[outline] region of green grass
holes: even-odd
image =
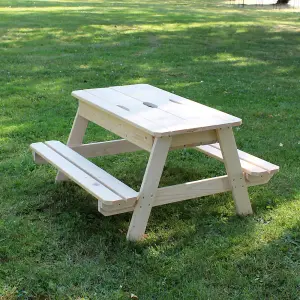
[[[154,0],[124,0],[62,1],[2,0],[0,6],[0,34],[1,38],[0,75],[0,299],[129,299],[132,292],[141,299],[300,299],[300,88],[300,17],[297,11],[249,8],[240,9],[225,5],[222,1]],[[66,142],[78,103],[70,96],[71,90],[136,83],[149,83],[242,118],[244,123],[240,129],[235,131],[239,148],[279,165],[281,171],[266,185],[249,188],[255,215],[244,218],[236,217],[231,194],[225,194],[154,208],[147,227],[148,239],[136,244],[127,243],[125,239],[131,213],[105,218],[97,212],[96,201],[80,188],[71,183],[53,184],[56,171],[50,166],[35,166],[28,148],[32,142],[54,139]],[[223,165],[191,150],[172,152],[168,158],[161,186],[224,174]],[[148,157],[144,151],[92,160],[135,189],[139,189]],[[115,135],[90,124],[85,142],[113,139]]]

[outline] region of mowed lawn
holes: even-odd
[[[0,4],[0,208],[0,299],[129,299],[132,293],[143,299],[300,299],[300,16],[299,11],[256,7],[239,8],[226,5],[223,1],[153,0],[103,0],[77,1],[2,0]],[[147,229],[148,237],[141,243],[126,243],[126,233],[131,217],[130,213],[109,217],[102,216],[97,210],[97,201],[76,185],[71,183],[54,184],[56,170],[48,165],[36,166],[28,149],[31,142],[50,140],[66,142],[78,102],[70,96],[72,90],[137,83],[148,83],[243,118],[243,125],[235,131],[238,148],[281,166],[280,172],[266,185],[249,188],[254,215],[244,218],[236,217],[231,193],[217,195],[154,208]],[[223,165],[193,150],[178,150],[169,154],[160,186],[164,186],[225,174]],[[97,164],[135,189],[139,189],[149,154],[142,152],[92,159]],[[85,142],[110,140],[118,137],[92,124],[88,128]]]

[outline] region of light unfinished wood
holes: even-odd
[[[268,175],[268,171],[252,164],[241,159],[240,158],[240,162],[242,170],[246,173],[254,176],[258,176],[264,174]],[[195,149],[204,153],[207,155],[217,159],[218,160],[222,162],[224,162],[223,155],[221,150],[211,146],[212,145],[202,145],[204,146],[199,146],[195,147]]]
[[[237,150],[233,134],[232,127],[242,124],[240,119],[206,106],[149,85],[142,84],[128,86],[76,91],[71,94],[79,100],[79,106],[68,141],[68,147],[57,141],[50,141],[45,144],[39,143],[32,145],[36,161],[42,163],[46,160],[62,171],[58,173],[57,180],[64,180],[69,177],[84,188],[98,199],[98,211],[107,216],[125,212],[134,211],[127,235],[127,240],[139,240],[144,234],[152,207],[224,192],[232,190],[237,213],[241,215],[251,214],[252,210],[247,191],[247,187],[268,182],[274,173],[278,171],[278,167],[241,151]],[[160,179],[167,155],[169,150],[196,146],[197,150],[201,151],[224,162],[227,171],[227,175],[158,189]],[[141,149],[149,151],[150,155],[140,192],[138,193],[83,157],[91,157],[136,151]],[[86,144],[82,144],[83,139],[89,120],[121,136],[123,140]]]
[[[123,199],[129,202],[133,203],[137,198],[138,193],[116,178],[94,164],[82,156],[77,153],[67,146],[58,141],[47,141],[46,144],[48,146],[66,159],[89,175],[121,197]],[[110,201],[105,204],[111,205],[114,204]],[[113,203],[116,204],[116,201]]]
[[[82,144],[83,139],[88,125],[88,120],[83,117],[79,115],[79,109],[77,109],[76,115],[74,120],[70,134],[67,143],[68,146],[77,146],[81,144]],[[58,172],[55,181],[57,182],[69,180],[67,176],[61,172]]]
[[[141,129],[151,135],[155,132],[161,128],[161,126],[156,124],[155,123],[144,118],[137,113],[133,113],[125,109],[119,105],[112,104],[106,99],[102,99],[92,94],[85,90],[73,91],[71,95],[80,100],[80,103],[84,103],[94,108],[94,111],[101,111],[105,113],[104,115],[109,115],[124,122],[137,128]]]
[[[119,139],[121,140],[116,140],[101,142],[94,143],[84,144],[77,146],[70,146],[71,150],[72,149],[84,157],[88,158],[101,156],[112,155],[123,153],[133,152],[143,150],[142,148],[125,139]],[[185,147],[193,147],[197,145],[203,144],[209,144],[214,143],[217,139],[216,132],[213,130],[210,131],[200,132],[174,136],[172,139],[172,144],[170,150],[179,149]]]
[[[143,149],[132,143],[124,139],[114,140],[102,142],[98,142],[86,144],[83,144],[75,146],[68,146],[73,150],[82,156],[86,158],[90,158],[102,156],[113,155],[117,154],[124,153],[139,151],[143,150]],[[35,153],[33,153],[33,157],[34,161],[38,164],[46,164],[49,163]]]
[[[105,211],[114,211],[124,209],[131,207],[134,207],[137,202],[137,198],[136,201],[124,201],[114,202],[113,205],[106,204],[105,202],[99,200],[98,207]]]
[[[246,184],[241,167],[241,165],[237,150],[235,139],[233,133],[232,128],[223,128],[218,130],[217,129],[218,138],[222,153],[225,166],[229,180],[236,209],[237,215],[247,215],[252,214],[252,209],[248,193]]]
[[[158,109],[171,114],[180,118],[183,120],[180,124],[173,125],[171,122],[168,128],[169,132],[172,132],[176,134],[180,132],[189,132],[220,128],[228,126],[236,126],[242,124],[240,119],[207,106],[163,90],[147,84],[138,84],[136,85],[130,85],[113,87],[109,88],[131,97],[134,99],[144,103],[152,103]]]
[[[84,117],[102,127],[113,132],[123,138],[124,138],[140,147],[145,150],[150,151],[152,147],[153,143],[153,137],[149,134],[136,127],[129,124],[115,117],[100,110],[96,110],[91,106],[87,104],[83,103],[79,103],[79,109],[80,115]]]
[[[98,199],[109,202],[123,200],[120,196],[116,194],[86,173],[63,157],[56,152],[52,149],[43,143],[34,143],[29,147],[44,159],[50,163],[79,185],[83,188],[88,192]]]
[[[153,207],[169,204],[182,201],[188,200],[230,191],[231,189],[230,183],[227,175],[218,177],[200,180],[161,188],[158,188],[156,195],[155,202],[153,203]],[[117,206],[109,206],[103,205],[99,203],[98,209],[103,215],[108,216],[129,212],[134,210],[135,204],[128,205],[127,203],[121,203]],[[266,175],[262,176],[252,176],[245,173],[245,179],[247,187],[259,185],[267,183],[273,175],[271,174]]]
[[[36,164],[47,164],[48,162],[39,155],[37,153],[33,152],[32,151],[33,159],[34,160]]]
[[[231,187],[228,175],[224,175],[226,176],[222,176],[185,183],[161,188],[160,187],[157,191],[155,203],[152,206],[157,206],[191,199],[198,198],[205,196],[217,194],[230,191]],[[245,174],[244,176],[247,187],[259,185],[264,184],[268,182],[272,176],[272,174],[257,177],[256,175],[255,177]]]
[[[84,144],[77,146],[71,147],[72,149],[84,157],[88,158],[101,156],[112,155],[118,154],[121,153],[133,152],[142,150],[144,149],[142,149],[136,145],[124,139],[119,139],[121,140],[116,140],[101,142],[96,143]]]
[[[110,189],[117,194],[123,198],[121,199],[127,198],[133,201],[120,201],[108,202],[99,201],[99,210],[103,215],[108,216],[131,211],[133,210],[136,202],[137,194],[136,192],[121,182],[117,183],[121,185],[121,190],[119,190],[119,185],[114,185],[115,178],[100,168],[100,176],[97,176],[99,168],[88,161],[63,144],[57,141],[50,141],[45,143],[52,149],[95,179]],[[230,186],[227,175],[224,176],[190,182],[173,186],[158,188],[153,206],[157,206],[176,202],[205,196],[230,191]],[[268,175],[254,176],[247,174],[245,176],[247,186],[257,185],[266,183],[269,181],[273,174],[269,173]],[[108,175],[108,181],[103,183],[103,171],[105,180]],[[41,156],[34,152],[36,156],[45,161]],[[121,142],[125,140],[113,141],[116,142]],[[125,192],[121,193],[123,187]]]
[[[133,211],[137,201],[134,203],[123,202],[119,202],[118,205],[107,205],[104,203],[100,201],[98,201],[98,211],[104,215],[105,216],[115,215],[119,213],[123,213],[131,211]]]
[[[154,142],[153,146],[147,166],[139,194],[137,203],[134,210],[127,235],[127,239],[132,241],[139,240],[143,235],[145,231],[150,214],[152,206],[155,200],[157,190],[162,173],[169,149],[171,144],[172,138],[168,137],[163,137],[161,138],[156,138]]]
[[[131,212],[134,210],[134,206],[132,205],[129,207],[128,207],[112,210],[106,210],[104,209],[100,206],[98,206],[98,210],[102,215],[107,216],[117,215],[122,213]],[[99,200],[98,203],[100,202]]]
[[[144,102],[138,100],[110,88],[99,88],[97,89],[92,89],[84,90],[85,92],[94,96],[101,100],[99,106],[102,106],[102,102],[104,101],[111,104],[114,107],[122,108],[127,111],[128,117],[137,116],[141,119],[135,122],[141,126],[141,128],[145,129],[144,125],[150,123],[149,132],[151,134],[153,133],[152,129],[154,124],[156,129],[160,128],[164,131],[168,130],[167,128],[171,125],[176,125],[179,123],[181,124],[187,121],[171,113],[161,110],[157,107],[153,107],[150,102],[144,104]],[[123,120],[127,121],[127,117]],[[147,123],[143,121],[147,120]],[[143,122],[139,122],[142,120]]]
[[[81,145],[88,125],[88,120],[79,114],[79,110],[78,108],[72,127],[67,143],[67,145],[71,147]]]
[[[275,165],[254,156],[240,150],[238,150],[238,154],[240,161],[242,170],[246,173],[252,176],[262,176],[275,173],[279,171],[279,167]],[[219,143],[214,143],[216,144],[199,146],[195,147],[195,149],[206,154],[207,155],[217,159],[218,160],[223,162],[223,156],[220,147]]]
[[[102,111],[144,131],[155,137],[176,135],[181,133],[203,131],[220,128],[228,126],[236,126],[242,124],[240,119],[230,115],[170,93],[149,85],[132,85],[131,86],[104,88],[75,91],[71,94],[82,102],[91,105],[97,110]]]
[[[94,143],[84,144],[77,146],[70,146],[71,150],[72,149],[84,157],[88,158],[101,156],[112,155],[123,153],[132,152],[143,150],[142,148],[125,139],[119,139],[121,140],[116,140],[101,142]],[[217,138],[215,130],[200,132],[174,136],[172,139],[172,144],[170,150],[179,149],[185,147],[193,147],[197,145],[203,144],[210,144],[215,142]]]
[[[157,190],[155,200],[153,204],[153,207],[181,201],[190,199],[197,198],[209,195],[230,191],[230,186],[227,175],[224,176],[185,183],[167,187],[159,188]],[[104,214],[105,216],[128,212],[133,210],[135,205],[129,205],[126,203],[122,203],[118,206],[106,206],[99,202],[98,208],[100,212]]]
[[[109,89],[113,89],[140,101],[143,102],[150,102],[158,106],[162,110],[173,114],[186,120],[193,120],[194,118],[198,119],[199,117],[207,119],[207,115],[211,116],[217,124],[219,119],[223,121],[230,120],[239,123],[240,119],[229,115],[220,111],[207,106],[174,94],[150,85],[146,84],[138,84],[136,85],[132,85],[112,87]]]
[[[176,149],[186,147],[193,147],[197,145],[204,145],[213,143],[218,140],[217,139],[217,135],[215,130],[209,130],[207,131],[197,132],[181,134],[173,136],[172,139],[171,149]]]
[[[96,143],[84,144],[77,146],[71,146],[72,149],[84,157],[93,157],[109,155],[113,155],[121,153],[133,152],[143,150],[143,149],[124,139],[116,140]],[[269,174],[273,174],[279,171],[279,167],[266,161],[249,154],[238,149],[238,152],[241,163],[242,170],[251,177],[268,175]],[[191,133],[192,137],[185,138],[184,135],[180,135],[172,137],[172,144],[170,150],[186,147],[194,147],[193,143],[198,144],[202,143],[205,144],[215,139],[215,135],[214,131],[203,132]],[[223,156],[218,143],[215,144],[195,147],[195,149],[223,162]],[[39,157],[33,159],[39,164],[47,163],[46,161]],[[175,138],[181,138],[178,140]],[[249,161],[245,161],[246,158]],[[197,138],[198,142],[196,142]]]
[[[259,185],[268,183],[270,179],[271,179],[274,174],[275,173],[270,173],[266,175],[254,176],[248,174],[244,174],[245,178],[247,183],[250,183],[250,186]]]
[[[238,150],[238,154],[241,161],[242,160],[251,164],[267,171],[268,173],[273,174],[279,171],[279,166],[275,165],[271,163],[261,159],[250,154],[240,150]],[[212,144],[211,146],[217,149],[220,149],[220,147],[219,143],[214,143],[216,144]],[[254,174],[250,174],[249,172],[249,175],[256,175]]]
[[[156,200],[154,206],[166,204],[181,201],[205,196],[225,192],[230,190],[230,186],[227,174],[226,176],[223,176],[190,182],[167,187],[159,188],[156,195]]]

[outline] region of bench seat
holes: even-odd
[[[202,196],[210,194],[213,189],[215,194],[222,192],[229,191],[230,189],[230,185],[226,176],[221,176],[213,182],[209,180],[202,180],[173,186],[164,188],[159,188],[157,194],[157,198],[152,206],[157,206]],[[248,187],[267,183],[275,173],[279,171],[279,167],[266,161],[249,154],[240,150],[238,150],[241,166],[244,173],[245,180]],[[103,215],[108,216],[133,211],[134,209],[134,205],[123,203],[113,207],[105,205],[99,206],[99,210]],[[223,158],[219,143],[194,147],[195,149],[222,162],[223,162]],[[187,187],[191,194],[186,197],[182,197],[182,194],[190,194],[186,191]],[[195,195],[193,195],[193,188],[195,191]],[[174,195],[174,189],[176,189],[176,193]],[[214,188],[217,182],[217,188]],[[168,201],[164,201],[166,197]],[[202,191],[200,196],[200,191]]]
[[[32,149],[36,163],[41,164],[49,162],[51,164],[64,174],[98,199],[98,210],[105,216],[109,216],[131,211],[133,211],[137,201],[138,193],[122,182],[94,164],[82,155],[89,156],[84,153],[80,154],[64,144],[58,141],[48,141],[44,143],[40,142],[31,144],[30,148]],[[213,193],[218,193],[230,190],[230,186],[226,176],[221,177],[210,180],[202,180],[194,182],[172,186],[167,188],[159,188],[157,194],[157,199],[152,206],[157,206],[203,196]],[[279,167],[238,149],[238,153],[245,178],[247,186],[252,186],[267,183],[270,179],[279,169]],[[223,162],[223,158],[219,143],[204,145],[195,147],[195,149]],[[194,187],[195,193],[192,193],[192,186]],[[209,193],[204,192],[209,189]],[[187,195],[185,198],[181,194]]]
[[[101,213],[101,207],[105,206],[107,211],[118,209],[119,207],[123,207],[123,204],[133,206],[136,202],[138,193],[122,182],[94,164],[64,144],[58,141],[48,141],[44,143],[40,142],[31,144],[30,147],[33,152],[36,163],[41,163],[47,161],[68,177],[94,196],[99,202],[99,210]]]
[[[240,159],[241,167],[244,173],[248,175],[247,178],[256,177],[269,177],[269,179],[277,172],[279,171],[279,167],[266,161],[254,156],[240,150],[238,150],[238,154]],[[211,157],[215,158],[223,163],[223,156],[220,147],[219,143],[214,143],[214,144],[199,146],[195,147],[195,149]]]

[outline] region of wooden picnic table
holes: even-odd
[[[59,170],[55,181],[61,181],[71,179],[97,198],[99,212],[106,216],[132,211],[133,213],[127,236],[128,240],[138,240],[142,238],[145,231],[152,207],[223,192],[232,191],[237,214],[242,215],[253,214],[247,190],[248,186],[262,184],[268,182],[274,173],[278,171],[279,167],[242,151],[238,150],[236,144],[232,128],[241,124],[241,119],[147,84],[131,85],[73,91],[72,95],[79,100],[79,106],[68,141],[66,145],[58,141],[50,141],[31,144],[36,163],[42,163],[49,162]],[[160,188],[159,184],[167,156],[169,150],[189,147],[193,148],[219,160],[224,162],[227,175]],[[136,191],[91,162],[86,158],[136,151],[141,149],[151,152],[140,190]],[[93,122],[123,138],[119,140],[82,144],[88,122]]]

